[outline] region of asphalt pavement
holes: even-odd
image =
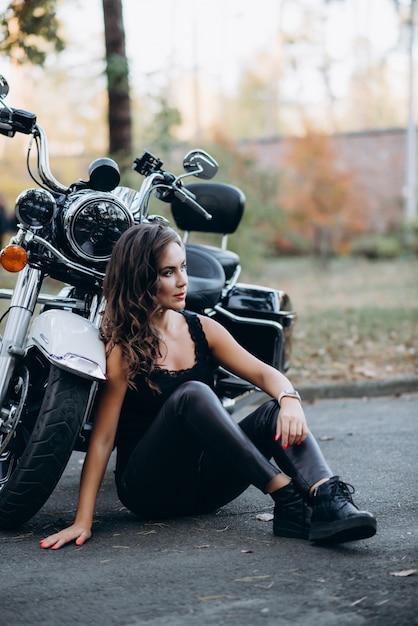
[[[214,514],[166,520],[140,520],[123,508],[117,498],[113,482],[113,459],[109,467],[98,499],[93,538],[82,547],[71,545],[55,552],[41,550],[38,543],[41,538],[71,522],[74,514],[83,455],[75,452],[58,486],[44,507],[30,522],[13,532],[0,531],[1,596],[0,621],[9,626],[85,626],[190,626],[194,625],[307,626],[409,626],[418,625],[418,492],[417,488],[418,444],[418,393],[408,391],[400,395],[353,394],[347,398],[321,399],[305,404],[308,422],[334,472],[356,487],[355,503],[377,515],[378,531],[372,539],[325,548],[302,540],[276,538],[272,535],[271,522],[259,519],[260,514],[272,513],[272,500],[251,487],[237,499]]]

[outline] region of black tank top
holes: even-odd
[[[116,445],[118,450],[117,461],[117,475],[125,466],[131,453],[138,442],[146,432],[159,410],[170,395],[178,386],[187,381],[194,380],[204,382],[213,388],[214,382],[213,376],[214,366],[207,340],[197,314],[186,311],[182,311],[188,325],[190,334],[195,346],[195,363],[191,368],[174,371],[156,367],[150,378],[158,387],[161,392],[156,392],[147,385],[141,375],[135,379],[136,389],[128,389],[126,393],[120,416],[116,438]]]

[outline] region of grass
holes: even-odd
[[[292,364],[288,373],[295,385],[311,382],[385,379],[418,374],[418,258],[383,261],[367,261],[362,259],[342,258],[333,259],[326,267],[315,260],[305,258],[268,260],[254,272],[247,270],[243,271],[242,280],[271,286],[287,292],[299,317],[293,333]]]

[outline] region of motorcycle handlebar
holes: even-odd
[[[0,110],[0,134],[12,137],[14,136],[16,132],[27,134],[31,134],[36,123],[36,115],[30,112],[24,110],[4,108]]]
[[[140,188],[139,195],[139,206],[146,206],[146,200],[149,194],[154,191],[157,198],[164,202],[171,202],[174,196],[191,208],[201,214],[207,220],[212,220],[212,215],[203,208],[196,200],[194,194],[182,186],[182,184],[178,177],[171,173],[161,169],[159,168],[151,173],[144,171],[145,178]],[[133,169],[139,172],[137,165],[138,159],[134,163]],[[143,217],[148,217],[146,212]],[[163,164],[160,160],[158,164]]]
[[[46,135],[42,128],[36,124],[36,115],[28,111],[10,108],[6,107],[0,109],[0,133],[9,137],[13,137],[16,132],[27,134],[35,134],[39,137],[40,143],[39,148],[40,150],[38,166],[38,170],[42,180],[49,188],[59,193],[67,192],[67,188],[57,181],[50,170],[47,146],[47,140]],[[195,196],[189,191],[179,186],[174,175],[160,170],[162,162],[159,161],[159,166],[153,174],[162,175],[165,185],[170,186],[175,196],[181,201],[194,210],[198,212],[207,220],[212,220],[212,215],[205,210],[196,200]],[[134,163],[134,169],[138,169],[135,166],[137,159]]]
[[[59,193],[65,193],[68,191],[68,187],[64,186],[54,177],[51,171],[49,162],[48,145],[47,137],[45,132],[40,125],[36,125],[36,135],[39,139],[39,148],[38,171],[43,183],[50,189]]]
[[[212,220],[212,215],[203,208],[196,200],[195,196],[190,191],[183,188],[177,188],[173,190],[175,197],[179,199],[180,201],[185,203],[189,207],[203,215],[206,220]]]
[[[36,115],[27,111],[3,106],[0,110],[0,134],[13,138],[16,132],[39,137],[39,149],[40,151],[38,165],[38,170],[43,183],[53,190],[59,193],[65,193],[68,188],[55,179],[50,169],[46,134],[40,126],[36,124]]]

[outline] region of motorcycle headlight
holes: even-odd
[[[82,192],[79,197],[73,200],[64,213],[63,225],[65,234],[71,250],[78,258],[99,262],[105,262],[109,260],[115,243],[126,230],[133,225],[133,219],[131,214],[123,203],[110,193]]]
[[[47,190],[35,188],[31,188],[24,191],[17,197],[15,211],[18,222],[27,227],[36,228],[40,228],[48,224],[53,217],[56,206],[55,198]]]

